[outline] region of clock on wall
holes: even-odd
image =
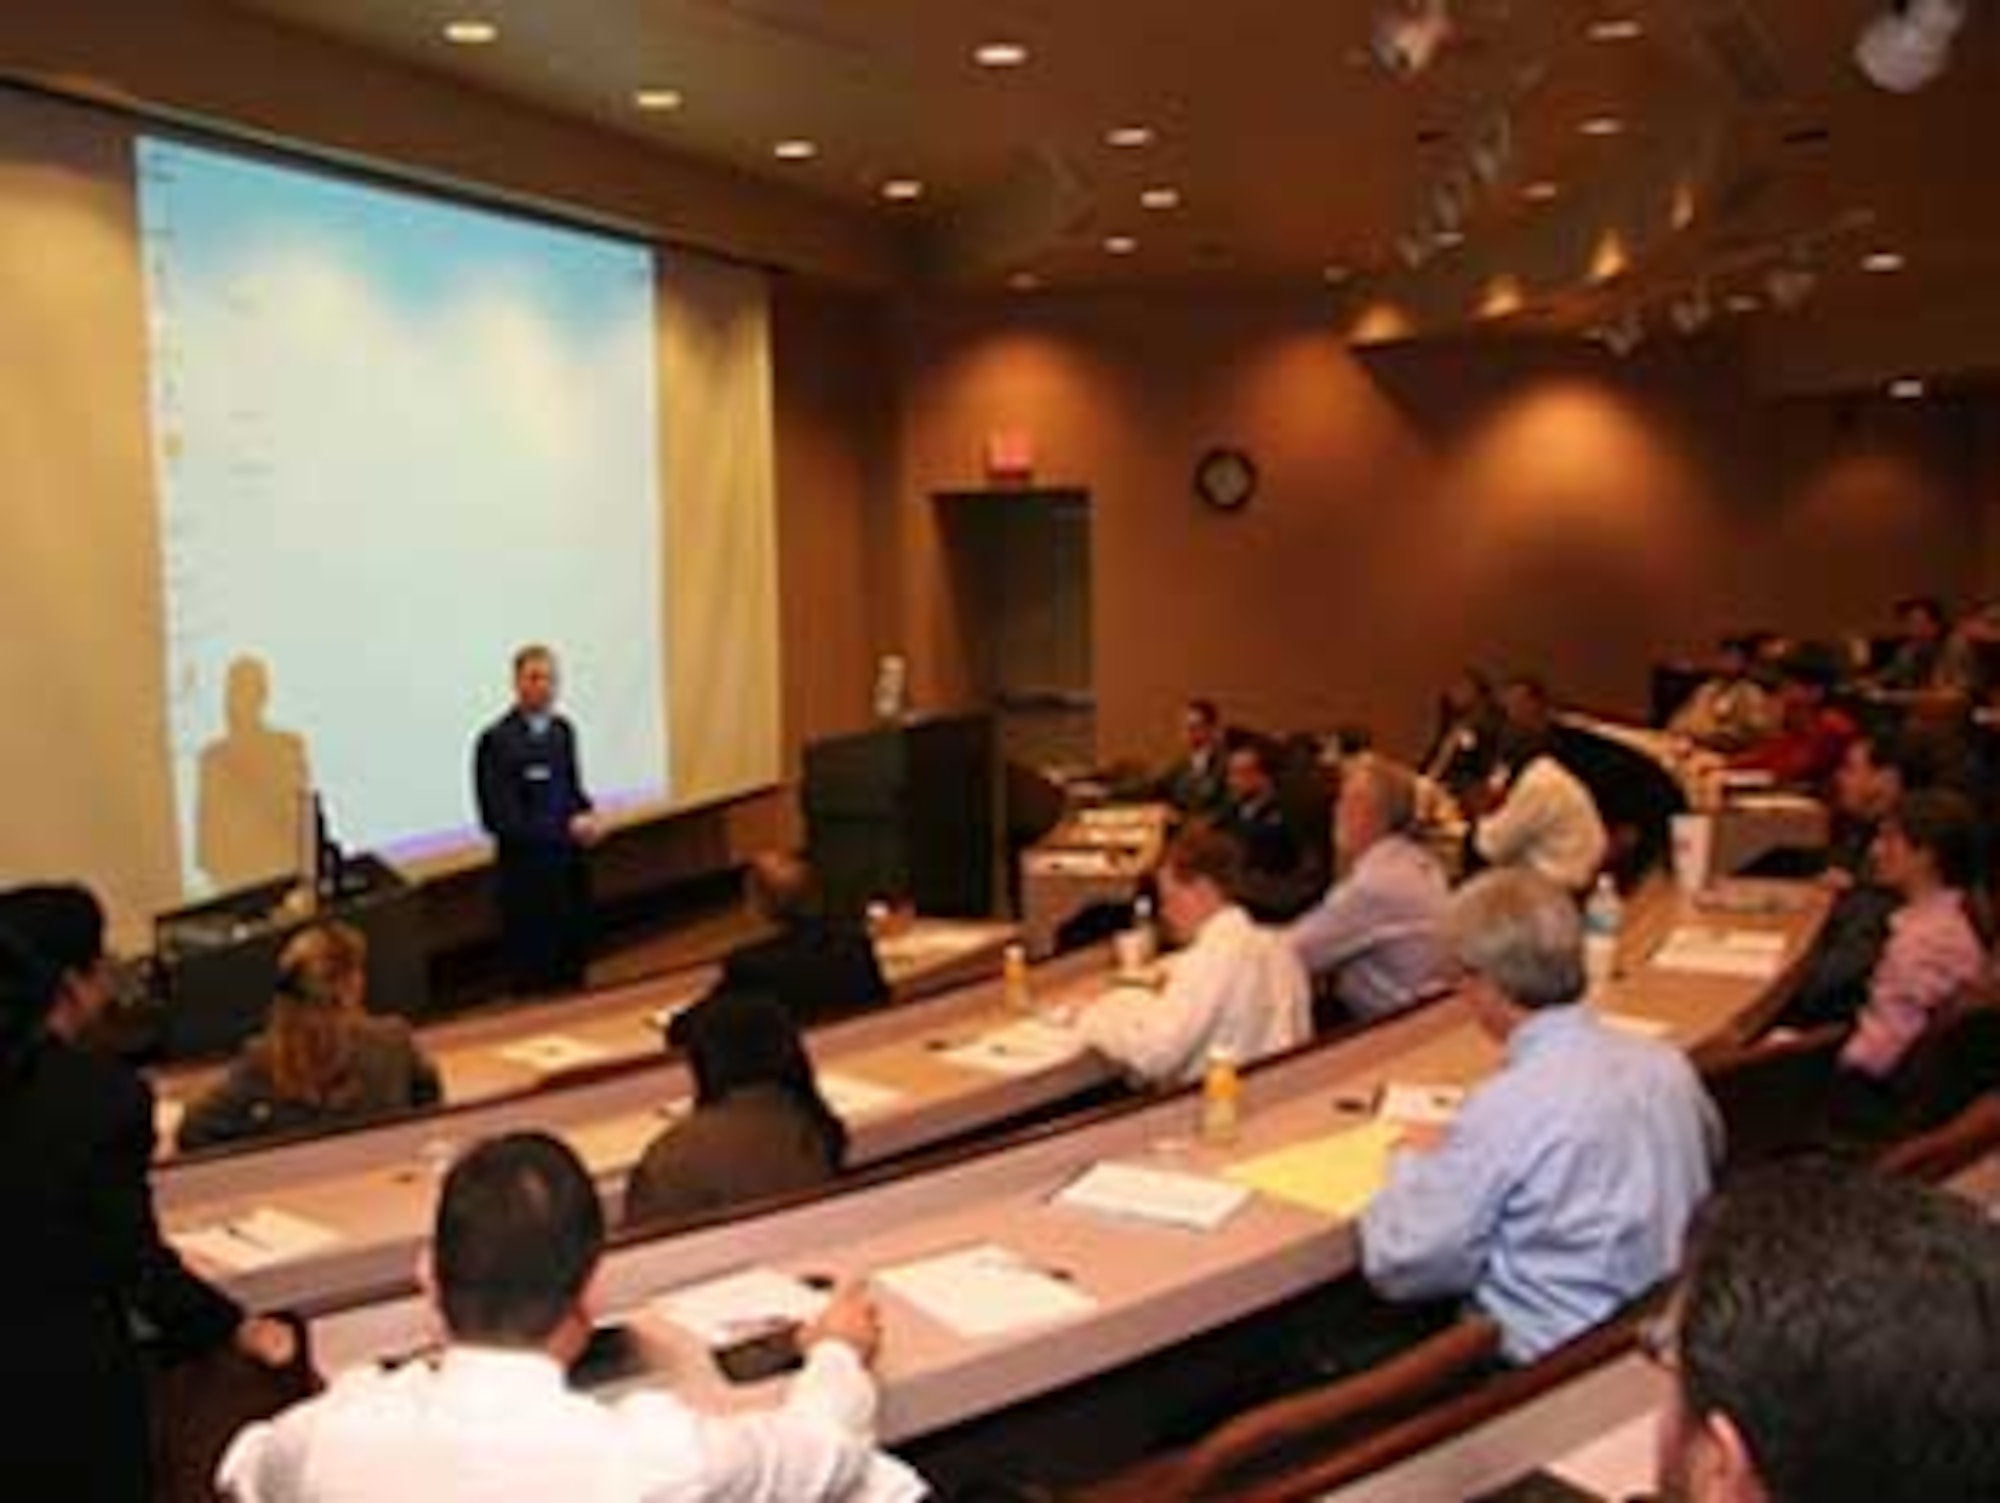
[[[1205,504],[1219,511],[1230,513],[1241,511],[1253,497],[1259,481],[1255,462],[1241,449],[1224,446],[1210,449],[1197,462],[1194,479],[1196,493]]]

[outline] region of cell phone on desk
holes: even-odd
[[[804,1353],[800,1343],[800,1326],[787,1323],[711,1350],[718,1369],[734,1384],[752,1384],[796,1370],[804,1364]]]

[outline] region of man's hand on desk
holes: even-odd
[[[596,814],[591,811],[584,811],[572,816],[569,825],[570,836],[580,845],[591,846],[598,842],[603,832],[602,826]]]
[[[266,1316],[246,1318],[236,1329],[232,1341],[237,1352],[269,1369],[278,1370],[288,1367],[298,1356],[298,1342],[293,1328],[285,1322]]]
[[[822,1339],[838,1341],[851,1347],[865,1364],[872,1364],[881,1344],[880,1317],[874,1302],[863,1285],[849,1282],[839,1288],[819,1315],[800,1331],[800,1347],[806,1351]]]

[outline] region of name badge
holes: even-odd
[[[547,782],[552,778],[553,774],[552,768],[547,764],[528,764],[524,769],[523,775],[528,782]]]

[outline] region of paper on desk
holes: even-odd
[[[1273,1197],[1340,1219],[1355,1218],[1386,1182],[1390,1152],[1403,1137],[1400,1125],[1377,1119],[1234,1164],[1224,1170],[1226,1177]]]
[[[1204,1231],[1214,1230],[1236,1212],[1252,1193],[1250,1187],[1186,1173],[1103,1161],[1069,1182],[1054,1196],[1054,1204],[1115,1216]]]
[[[1384,1084],[1376,1112],[1377,1117],[1396,1125],[1424,1127],[1447,1126],[1453,1121],[1464,1099],[1464,1089],[1460,1086],[1398,1082]]]
[[[1599,1015],[1602,1022],[1609,1028],[1637,1037],[1656,1040],[1668,1038],[1672,1031],[1671,1025],[1661,1020],[1628,1013],[1604,1012]]]
[[[873,1281],[955,1333],[968,1338],[995,1336],[1089,1315],[1098,1302],[1065,1278],[998,1244],[985,1243],[877,1272]]]
[[[824,1070],[818,1074],[817,1081],[821,1094],[834,1112],[845,1120],[880,1114],[905,1100],[906,1092],[857,1077]]]
[[[1083,1053],[1087,1045],[1071,1030],[1037,1018],[1025,1018],[942,1051],[939,1058],[960,1067],[1006,1076],[1025,1076],[1056,1068]]]
[[[519,1041],[496,1050],[497,1057],[543,1072],[556,1072],[596,1063],[609,1057],[609,1051],[602,1046],[568,1035],[546,1034]]]
[[[1035,869],[1052,874],[1098,876],[1112,875],[1116,869],[1116,859],[1106,851],[1093,849],[1074,851],[1049,851],[1037,853],[1032,858]]]
[[[1771,931],[1730,929],[1701,925],[1688,925],[1675,928],[1652,957],[1651,964],[1656,968],[1683,972],[1764,980],[1775,977],[1783,965],[1786,944],[1785,935]]]
[[[828,1295],[791,1276],[761,1266],[671,1291],[654,1300],[654,1309],[713,1349],[779,1326],[808,1321],[818,1316],[827,1304]]]
[[[272,1207],[261,1207],[243,1216],[185,1232],[172,1239],[182,1251],[229,1272],[249,1272],[302,1258],[337,1244],[341,1239],[333,1229]]]

